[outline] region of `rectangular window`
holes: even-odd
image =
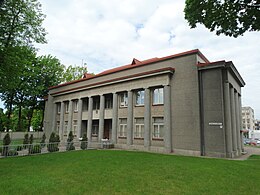
[[[128,105],[128,96],[127,92],[123,92],[125,93],[121,93],[120,96],[120,107],[127,107]]]
[[[93,98],[93,110],[99,110],[100,106],[100,99],[98,98]]]
[[[78,100],[75,100],[74,103],[74,112],[77,112],[78,110]]]
[[[77,120],[73,120],[73,135],[76,136],[77,134]]]
[[[69,102],[65,102],[65,112],[68,113],[69,111]]]
[[[82,111],[87,111],[88,109],[88,99],[83,99],[83,104]]]
[[[118,136],[121,137],[126,137],[127,133],[126,134],[127,130],[127,119],[125,118],[120,118],[119,121],[119,129]]]
[[[164,102],[163,98],[164,100],[163,93],[163,88],[156,88],[158,89],[154,89],[153,94],[153,104],[163,104]]]
[[[98,135],[99,128],[99,124],[98,121],[93,121],[92,128],[92,135],[93,137],[97,137]]]
[[[164,135],[164,121],[163,117],[154,117],[153,120],[153,130],[152,137],[155,138],[163,139]]]
[[[137,91],[136,94],[136,105],[144,105],[144,93],[145,95],[144,90],[139,90],[141,91]]]
[[[61,110],[61,103],[57,103],[57,113],[60,114]]]
[[[135,118],[135,125],[134,138],[143,138],[144,136],[144,118]]]
[[[113,105],[113,102],[111,97],[109,96],[110,97],[105,97],[105,109],[112,109]]]

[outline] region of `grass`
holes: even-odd
[[[88,150],[86,151],[78,151],[31,156],[0,159],[0,184],[1,194],[150,194],[245,194],[259,194],[260,190],[260,156],[252,156],[249,160],[243,161],[238,161],[219,159],[189,157],[138,152],[107,150]]]

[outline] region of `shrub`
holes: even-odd
[[[2,156],[7,156],[8,155],[9,147],[10,142],[11,144],[11,139],[9,133],[7,133],[4,138],[3,141],[3,147],[1,152]]]
[[[24,135],[23,145],[25,145],[22,147],[27,148],[28,147],[29,141],[29,134],[28,133]]]
[[[53,132],[52,132],[49,139],[49,144],[47,146],[48,151],[51,152],[59,151],[58,145],[60,141],[59,135],[57,135]]]
[[[70,131],[68,137],[67,141],[67,145],[66,149],[67,151],[74,150],[75,150],[75,147],[73,141],[74,137],[72,131]]]
[[[83,150],[87,149],[87,148],[88,144],[87,146],[88,142],[87,143],[88,139],[87,136],[88,135],[84,134],[82,139],[81,142],[81,149]]]

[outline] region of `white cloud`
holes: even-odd
[[[113,0],[109,1],[101,0],[97,1],[91,0],[40,0],[43,6],[43,11],[47,16],[44,25],[49,34],[47,35],[48,45],[40,45],[40,54],[52,54],[61,60],[61,62],[67,65],[72,64],[81,64],[83,59],[88,65],[89,71],[97,73],[109,68],[130,63],[133,57],[142,60],[149,58],[156,57],[165,56],[197,48],[201,50],[208,59],[212,61],[225,59],[224,60],[232,60],[243,77],[247,84],[243,91],[243,104],[251,106],[255,109],[256,115],[260,119],[260,105],[259,101],[260,93],[259,87],[260,81],[258,65],[260,61],[259,47],[260,38],[259,33],[247,33],[243,36],[238,38],[233,38],[222,36],[217,36],[200,25],[194,29],[190,29],[184,18],[184,0],[178,0],[174,1],[168,0],[157,0],[153,1],[145,0]]]

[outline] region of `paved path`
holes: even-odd
[[[247,146],[244,146],[245,152],[248,152],[245,154],[240,156],[240,157],[233,159],[236,160],[244,160],[248,159],[249,156],[254,155],[260,155],[260,148]]]

